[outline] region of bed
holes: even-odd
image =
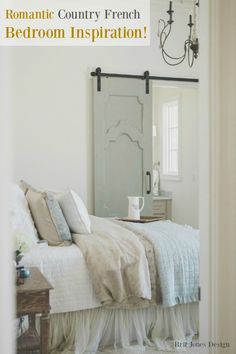
[[[51,354],[62,353],[94,353],[110,346],[117,353],[127,353],[144,352],[146,347],[151,347],[156,350],[174,350],[177,342],[191,340],[198,332],[198,293],[199,271],[198,266],[199,238],[198,231],[186,226],[181,226],[168,221],[162,221],[143,225],[104,219],[90,216],[92,227],[92,236],[77,234],[73,235],[74,244],[66,247],[57,247],[35,244],[23,258],[22,264],[26,266],[37,266],[52,284],[54,288],[50,296],[51,312],[50,329],[50,350]],[[95,269],[98,263],[103,264],[101,253],[96,261],[95,251],[102,252],[105,248],[104,260],[109,253],[109,247],[114,247],[114,243],[121,248],[125,259],[131,255],[130,251],[133,244],[140,250],[138,266],[140,286],[137,291],[141,291],[140,297],[145,300],[139,303],[121,302],[116,306],[117,302],[102,301],[98,288],[103,281],[103,267]],[[153,301],[153,293],[157,292],[155,286],[145,278],[146,274],[150,274],[150,280],[154,276],[161,285],[161,299],[157,298]],[[105,299],[114,298],[113,288],[106,284],[105,293],[101,287]],[[155,270],[152,276],[150,268],[151,258],[153,263],[155,258]],[[154,246],[154,259],[149,255],[150,249],[150,243]],[[112,269],[112,277],[117,264],[106,262]],[[148,270],[142,273],[147,260]],[[99,249],[101,241],[106,243]],[[122,244],[124,238],[128,243]],[[158,267],[158,278],[155,272]]]

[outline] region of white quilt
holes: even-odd
[[[83,256],[77,245],[73,245],[66,247],[53,247],[45,246],[41,248],[37,246],[25,255],[21,263],[26,266],[38,266],[56,290],[51,290],[50,295],[51,313],[58,313],[75,311],[95,308],[101,306],[100,302],[95,295],[91,279]]]
[[[135,234],[140,233],[151,242],[154,248],[156,261],[156,267],[158,271],[162,296],[162,306],[169,307],[179,304],[195,302],[199,301],[199,249],[200,245],[199,238],[199,231],[187,226],[180,225],[166,220],[146,224],[130,223],[123,222],[122,225],[135,233]]]

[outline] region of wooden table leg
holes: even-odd
[[[44,314],[41,316],[40,323],[40,353],[43,354],[48,354],[49,350],[49,324],[50,318],[48,314]]]
[[[29,324],[28,329],[22,334],[17,338],[17,348],[19,353],[23,353],[26,352],[27,349],[32,348],[39,348],[40,342],[39,336],[37,331],[35,327],[35,314],[29,314],[28,316]]]

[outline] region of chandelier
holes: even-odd
[[[195,60],[198,56],[199,52],[199,43],[197,33],[197,10],[199,7],[199,0],[193,0],[193,16],[191,13],[189,16],[189,24],[188,22],[189,30],[189,34],[188,38],[184,41],[184,53],[180,57],[176,57],[171,55],[167,53],[165,46],[168,39],[171,33],[172,29],[173,19],[173,15],[174,11],[172,5],[172,1],[169,2],[169,9],[167,12],[169,15],[169,19],[167,22],[161,18],[158,22],[158,36],[160,39],[160,47],[162,52],[162,56],[164,60],[168,65],[175,66],[181,64],[185,59],[187,57],[189,67],[192,67]]]

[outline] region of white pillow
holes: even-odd
[[[58,200],[63,213],[71,231],[71,232],[75,233],[86,234],[90,234],[91,232],[91,225],[87,209],[80,197],[74,192],[74,191],[70,190],[58,196]]]
[[[10,206],[10,226],[12,231],[20,233],[31,239],[33,243],[37,243],[38,239],[37,231],[36,231],[33,220],[31,215],[25,195],[21,188],[16,184],[11,185]]]

